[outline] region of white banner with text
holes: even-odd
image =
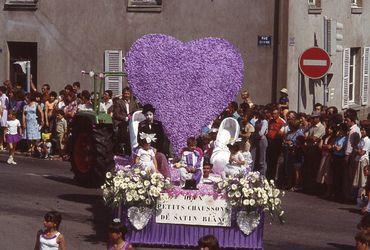
[[[159,200],[157,204],[156,223],[176,224],[195,225],[212,226],[231,227],[231,207],[227,204],[225,200],[217,198],[215,201],[213,197],[208,195],[195,197],[179,195],[181,196],[171,198],[167,201]]]

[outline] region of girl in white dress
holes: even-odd
[[[151,147],[150,143],[155,141],[156,139],[154,136],[154,134],[150,134],[140,133],[140,138],[139,145],[138,149],[134,152],[134,163],[138,166],[144,169],[149,168],[154,172],[158,172],[157,162],[155,157],[156,153],[156,149],[152,147]]]
[[[55,211],[51,211],[47,213],[46,213],[44,217],[44,221],[43,224],[45,229],[43,230],[39,230],[37,234],[36,241],[34,249],[37,250],[66,250],[66,245],[64,237],[58,230],[62,219],[60,213]]]
[[[238,143],[237,145],[236,143],[232,145],[228,145],[229,148],[231,153],[230,157],[229,164],[226,165],[225,170],[225,175],[228,176],[233,176],[241,174],[245,174],[247,170],[245,164],[245,159],[242,153],[239,149]],[[224,176],[223,176],[224,178],[226,177]]]

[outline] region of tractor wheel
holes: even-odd
[[[78,117],[74,122],[72,132],[71,158],[72,170],[75,175],[75,180],[81,185],[89,187],[98,187],[104,183],[106,172],[110,171],[114,169],[113,140],[113,128],[111,124],[94,124],[85,117]]]

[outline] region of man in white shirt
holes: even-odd
[[[106,90],[103,95],[102,100],[102,102],[100,104],[100,112],[110,113],[108,111],[108,109],[113,105],[112,98],[113,92],[110,90]]]
[[[345,158],[347,163],[347,167],[345,168],[344,175],[345,176],[344,183],[344,195],[347,200],[351,201],[355,199],[353,190],[352,189],[352,185],[354,178],[355,172],[357,167],[356,156],[357,147],[359,143],[361,138],[361,134],[360,129],[356,123],[357,119],[357,115],[356,110],[350,109],[346,111],[344,123],[345,122],[349,128],[348,138],[345,153]]]

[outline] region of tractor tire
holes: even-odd
[[[112,124],[94,124],[92,117],[77,114],[73,122],[72,129],[71,154],[71,159],[72,171],[78,184],[87,187],[98,187],[104,184],[106,172],[114,170],[114,158],[113,149],[114,145],[113,140],[113,128]]]

